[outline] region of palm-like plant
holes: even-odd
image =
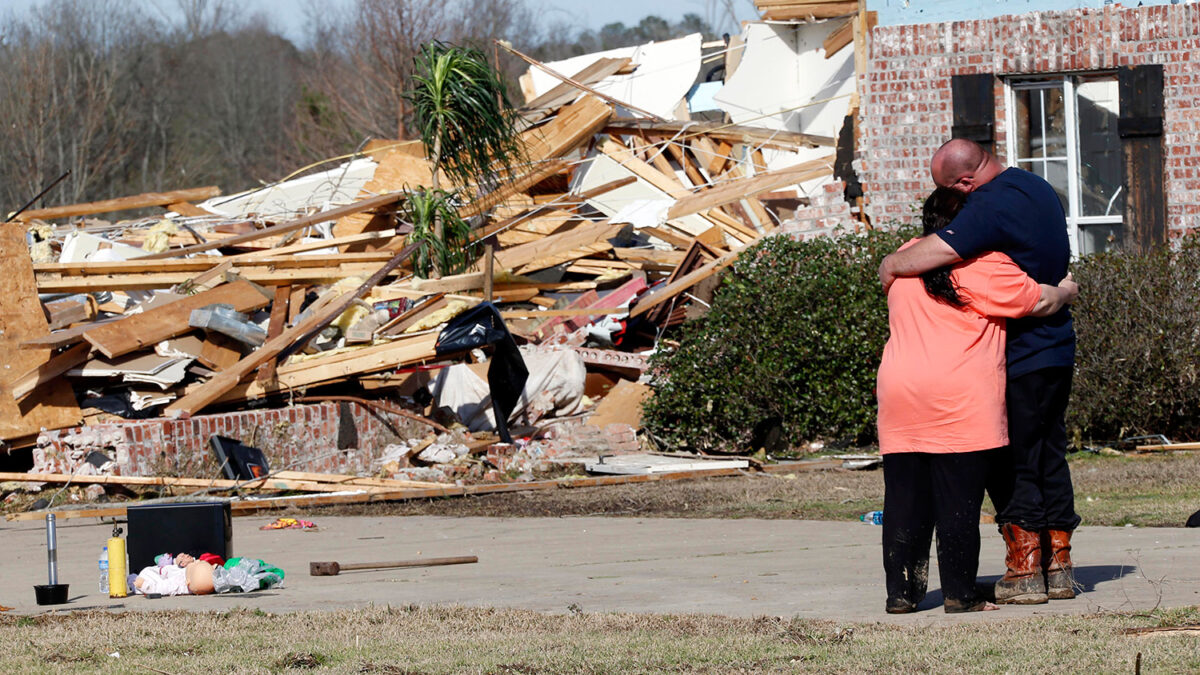
[[[501,175],[510,171],[513,163],[522,153],[513,113],[504,83],[482,53],[475,49],[431,41],[421,48],[415,62],[414,89],[409,95],[422,141],[431,152],[433,184],[426,197],[453,194],[442,192],[438,172],[443,171],[457,189],[471,185],[486,188],[494,186]],[[426,206],[419,210],[433,217],[433,235],[444,254],[449,248],[443,225],[447,209]],[[434,276],[443,271],[448,260],[439,260],[444,255],[434,255],[432,259]]]

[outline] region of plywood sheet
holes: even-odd
[[[69,382],[57,378],[38,387],[18,405],[14,399],[11,387],[12,380],[31,369],[46,363],[51,357],[50,349],[21,349],[20,342],[48,336],[49,328],[38,299],[32,264],[26,244],[23,228],[18,225],[2,225],[0,229],[0,256],[5,272],[0,278],[0,366],[0,439],[11,441],[37,434],[42,428],[55,429],[79,424],[83,419]]]

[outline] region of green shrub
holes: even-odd
[[[784,443],[821,439],[864,442],[875,438],[875,378],[888,330],[886,301],[877,279],[878,262],[914,233],[909,229],[797,241],[784,236],[771,237],[742,253],[723,279],[708,315],[683,325],[678,349],[656,353],[651,362],[656,371],[655,394],[645,407],[644,416],[650,432],[670,446],[719,451],[749,450],[756,430],[778,423]]]
[[[1200,389],[1197,378],[1200,367],[1200,241],[1189,237],[1176,252],[1162,247],[1143,253],[1119,252],[1100,254],[1083,259],[1072,267],[1082,290],[1073,310],[1078,342],[1073,394],[1067,417],[1076,437],[1114,440],[1131,435],[1164,434],[1173,440],[1200,439]]]

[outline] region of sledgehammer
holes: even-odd
[[[342,571],[370,569],[377,569],[436,566],[472,563],[478,562],[478,558],[474,556],[458,556],[454,557],[435,558],[400,561],[369,563],[354,563],[340,564],[336,561],[330,562],[310,562],[310,576],[336,576]]]

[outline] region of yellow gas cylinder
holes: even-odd
[[[125,541],[120,537],[121,529],[114,526],[113,537],[107,541],[109,574],[109,592],[110,598],[123,598],[128,595],[127,580],[127,567]]]

